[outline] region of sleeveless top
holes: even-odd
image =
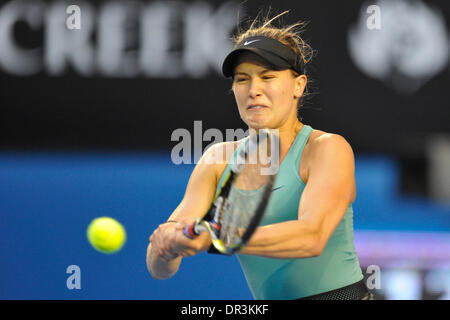
[[[351,203],[347,209],[343,218],[329,239],[321,255],[316,257],[291,259],[279,259],[238,254],[237,256],[249,287],[255,299],[295,299],[318,294],[340,288],[360,281],[363,277],[359,262],[354,245],[353,222],[353,209]],[[273,192],[260,226],[298,219],[298,206],[305,184],[300,177],[299,168],[302,152],[313,129],[307,125],[303,125],[284,159],[280,165]],[[238,147],[229,162],[218,184],[217,193],[233,162],[237,153],[244,144],[245,140]]]

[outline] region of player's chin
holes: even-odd
[[[245,121],[249,128],[255,129],[256,130],[261,129],[265,129],[270,128],[270,120],[268,117],[259,115],[258,116],[254,116],[249,117],[246,118]]]

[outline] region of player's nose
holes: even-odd
[[[249,97],[253,99],[256,97],[261,96],[262,94],[262,89],[261,82],[256,79],[252,79],[250,82],[249,91]]]

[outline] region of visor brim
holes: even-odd
[[[291,65],[283,59],[277,55],[262,49],[256,48],[238,48],[229,53],[224,60],[222,67],[222,72],[225,77],[232,77],[234,74],[234,70],[238,61],[238,57],[245,52],[250,52],[258,56],[270,69],[275,70],[281,70],[290,69]]]

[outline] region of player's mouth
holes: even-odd
[[[260,104],[252,104],[247,106],[247,110],[259,110],[263,109],[268,108],[267,106]]]

